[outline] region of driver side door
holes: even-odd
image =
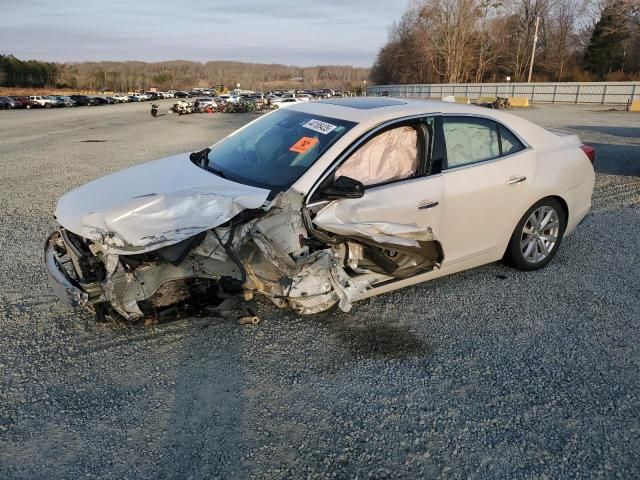
[[[436,117],[427,117],[396,123],[372,134],[361,143],[359,147],[338,164],[332,175],[333,179],[348,177],[363,183],[364,193],[361,198],[343,198],[329,202],[318,211],[313,219],[314,226],[323,231],[363,246],[368,260],[379,265],[385,273],[393,277],[402,278],[433,269],[443,261],[443,254],[438,238],[442,218],[443,182],[441,173],[430,174],[433,158],[440,153],[433,150]]]

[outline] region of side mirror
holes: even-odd
[[[364,194],[364,186],[362,182],[346,176],[340,176],[321,189],[319,193],[322,198],[331,200],[335,199],[350,198],[361,198]]]

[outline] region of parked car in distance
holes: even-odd
[[[52,103],[53,101],[53,107],[59,108],[63,108],[66,106],[64,100],[59,99],[57,96],[46,96],[47,99],[51,100]]]
[[[213,108],[213,109],[217,108],[217,104],[214,98],[208,97],[198,97],[194,102],[194,108],[202,110],[202,109]]]
[[[46,96],[29,96],[29,99],[32,105],[33,106],[45,108],[51,108],[57,106],[57,101],[50,98]]]
[[[26,96],[10,96],[11,99],[16,101],[21,105],[17,108],[31,108],[31,103],[28,97]]]
[[[281,101],[275,102],[271,102],[274,104],[275,108],[283,108],[290,107],[290,106],[302,103],[307,103],[307,101],[296,98],[283,98],[279,100]]]
[[[62,102],[62,106],[67,107],[72,107],[76,106],[76,102],[75,102],[68,96],[56,96],[53,98],[55,98],[60,102]]]
[[[72,100],[76,103],[77,106],[93,106],[98,104],[96,100],[94,98],[84,95],[71,95],[70,98]]]
[[[3,97],[0,97],[0,109],[14,109],[23,108],[22,103],[10,97],[5,96],[1,96]]]
[[[138,96],[130,95],[132,96],[128,96],[128,101],[131,102],[140,102],[142,101],[140,97]]]
[[[223,94],[216,97],[215,96],[216,100],[221,99],[219,100],[225,102],[230,103],[238,103],[239,101],[239,97],[235,95],[229,94]]]
[[[178,91],[174,92],[174,98],[189,98],[190,96],[191,95],[187,92],[183,91]]]
[[[126,103],[130,101],[128,95],[120,94],[114,94],[112,98],[117,102],[120,103]]]
[[[106,103],[107,104],[113,104],[118,103],[117,100],[114,99],[113,96],[109,95],[110,96],[103,96],[98,98],[102,98]]]

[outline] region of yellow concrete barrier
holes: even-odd
[[[528,98],[516,97],[510,97],[509,96],[508,101],[510,107],[516,107],[525,108],[530,106]]]
[[[628,110],[631,112],[640,112],[640,100],[634,100],[636,101],[632,101],[630,105]]]
[[[476,101],[477,104],[483,104],[492,103],[496,101],[498,99],[495,97],[479,97]]]
[[[455,96],[454,99],[455,99],[455,103],[468,104],[470,103],[470,101],[468,97],[461,97]]]

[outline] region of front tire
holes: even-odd
[[[546,198],[537,202],[526,212],[518,223],[513,233],[508,246],[505,258],[510,265],[518,269],[526,271],[536,270],[544,267],[552,260],[561,244],[567,223],[567,214],[559,201],[553,198]]]

